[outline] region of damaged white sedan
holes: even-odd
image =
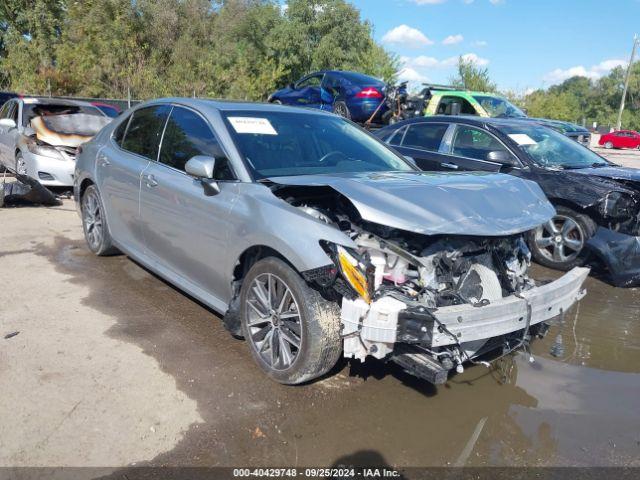
[[[527,346],[533,337],[544,333],[547,321],[567,310],[585,294],[582,286],[589,270],[577,267],[555,281],[541,284],[529,277],[530,254],[522,235],[553,217],[555,212],[537,184],[511,176],[491,173],[446,174],[419,172],[411,163],[350,122],[331,114],[273,105],[242,104],[190,99],[165,99],[141,104],[85,144],[77,162],[75,192],[89,248],[98,255],[124,252],[224,316],[225,326],[235,335],[244,337],[257,364],[273,379],[284,384],[298,384],[323,375],[335,365],[341,355],[363,361],[370,357],[393,361],[415,375],[434,383],[444,383],[451,373],[487,354],[502,355]]]
[[[17,97],[6,102],[0,110],[0,163],[16,173],[30,177],[49,187],[69,187],[73,185],[73,174],[75,167],[75,158],[79,145],[87,141],[112,119],[88,102],[64,99],[29,97],[25,98]]]

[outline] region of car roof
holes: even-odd
[[[480,117],[475,115],[432,115],[434,116],[417,117],[399,122],[383,129],[387,130],[396,129],[404,125],[416,123],[457,123],[473,125],[483,127],[488,125],[503,126],[516,126],[522,124],[522,122],[527,122],[539,124],[536,120],[527,118],[518,118],[520,119],[508,118]]]
[[[214,109],[220,111],[250,111],[277,112],[304,113],[314,115],[333,115],[332,113],[310,108],[289,106],[270,103],[213,99],[201,98],[175,97],[169,97],[151,100],[137,105],[135,107],[164,103],[170,103],[179,104],[199,110],[205,109]]]

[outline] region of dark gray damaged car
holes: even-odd
[[[279,106],[182,99],[162,99],[142,104],[119,117],[82,148],[75,173],[75,194],[89,248],[99,256],[122,251],[224,316],[224,323],[231,332],[244,337],[257,364],[275,381],[294,385],[328,373],[341,355],[364,361],[367,356],[394,361],[412,373],[434,383],[446,382],[448,372],[493,350],[504,353],[526,345],[533,336],[544,333],[546,321],[567,310],[585,294],[581,287],[589,271],[576,267],[554,282],[539,284],[529,276],[530,255],[522,234],[549,220],[556,213],[536,183],[499,173],[437,174],[421,172],[382,143],[349,122],[331,114]]]

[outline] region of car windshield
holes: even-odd
[[[548,168],[565,169],[575,169],[606,166],[610,164],[601,157],[577,142],[549,128],[536,125],[510,125],[496,127],[510,137],[537,165]]]
[[[256,179],[283,176],[361,172],[412,171],[416,169],[380,142],[356,126],[337,116],[319,114],[266,111],[243,111],[225,112],[225,122],[239,150],[252,170]]]
[[[491,117],[514,117],[519,118],[526,117],[525,113],[517,107],[505,99],[493,96],[477,95],[472,96],[483,108],[489,115]]]
[[[357,85],[382,85],[385,83],[380,80],[366,75],[353,72],[342,72],[336,75],[341,76],[347,79],[351,82]]]

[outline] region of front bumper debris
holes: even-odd
[[[589,268],[575,268],[555,281],[524,291],[519,296],[513,295],[479,307],[468,304],[429,309],[418,306],[410,306],[394,298],[383,297],[369,304],[358,298],[353,300],[343,297],[341,319],[345,356],[364,360],[368,354],[381,359],[393,352],[396,344],[414,344],[422,347],[433,348],[457,345],[467,352],[467,358],[472,358],[488,340],[522,330],[558,316],[566,311],[586,294],[582,286],[589,273]]]
[[[612,283],[618,287],[633,287],[640,286],[640,236],[634,236],[621,233],[605,228],[599,227],[594,235],[587,242],[587,248],[606,265]]]

